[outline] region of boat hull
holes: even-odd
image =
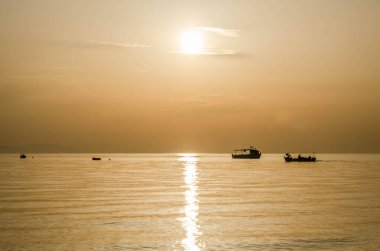
[[[291,158],[284,157],[285,161],[288,162],[316,162],[316,158],[315,157],[307,158],[302,158],[304,157],[299,158],[295,158],[289,157]]]
[[[251,154],[232,154],[232,158],[235,159],[260,159],[261,155],[262,154],[253,154],[255,155]]]

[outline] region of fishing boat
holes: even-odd
[[[20,154],[20,158],[24,159],[25,157],[26,159],[26,155],[24,154]]]
[[[101,158],[99,157],[92,157],[92,160],[101,160]]]
[[[309,155],[308,157],[304,157],[299,154],[297,158],[292,157],[290,153],[286,153],[284,157],[285,161],[288,162],[316,162],[316,158],[314,154],[313,156]]]
[[[240,149],[234,150],[234,154],[233,152],[232,157],[234,159],[260,159],[261,155],[261,152],[254,147],[252,145],[250,148],[244,149]]]

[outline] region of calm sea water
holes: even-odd
[[[99,154],[104,160],[92,162],[90,154],[57,155],[35,154],[34,158],[19,159],[17,155],[0,155],[0,250],[212,250],[380,250],[380,155],[317,155],[322,161],[314,163],[285,163],[281,155],[263,155],[260,160],[232,160],[228,154]]]

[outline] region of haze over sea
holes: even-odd
[[[380,154],[321,154],[316,156],[321,160],[315,163],[285,163],[281,154],[264,154],[260,160],[233,160],[228,154],[98,154],[102,161],[91,161],[91,154],[29,154],[27,159],[21,159],[15,154],[1,154],[0,162],[0,250],[204,250],[380,250]]]

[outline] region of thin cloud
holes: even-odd
[[[236,50],[226,48],[210,47],[205,47],[196,53],[190,53],[190,55],[201,56],[240,56],[241,54],[242,53]],[[226,29],[218,27],[196,27],[191,30],[202,32],[205,32],[214,33],[218,35],[229,37],[238,37],[239,35],[239,30],[231,29]],[[176,53],[185,54],[189,54],[181,51],[179,52]]]
[[[239,55],[242,54],[238,51],[230,49],[211,48],[205,48],[200,55],[211,55],[209,56],[224,55],[231,56],[235,55]]]
[[[235,50],[230,49],[216,48],[208,47],[210,48],[204,48],[200,51],[198,53],[190,54],[179,51],[171,52],[171,53],[187,55],[192,56],[240,56],[244,55],[240,52]]]
[[[111,42],[107,41],[97,41],[91,40],[87,41],[81,40],[52,40],[46,42],[51,46],[63,46],[67,47],[80,48],[85,49],[83,48],[92,49],[90,48],[110,49],[115,48],[113,49],[134,48],[150,48],[154,46],[144,44],[136,43]]]
[[[239,30],[225,29],[217,27],[196,27],[195,30],[203,31],[208,32],[216,33],[225,36],[233,37],[237,37],[239,36],[238,31],[239,33]]]
[[[94,41],[90,41],[86,44],[90,45],[103,48],[150,48],[153,46],[141,44],[135,43],[120,43],[110,42]]]

